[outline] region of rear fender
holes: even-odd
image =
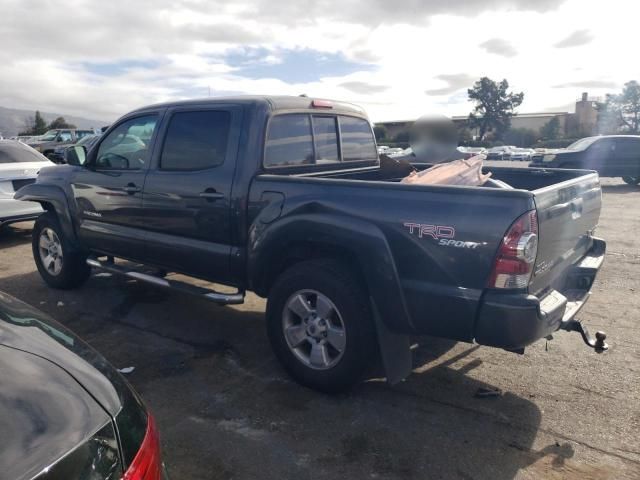
[[[301,244],[323,245],[333,249],[347,252],[359,267],[363,276],[369,294],[381,318],[389,330],[399,332],[410,332],[413,328],[406,305],[395,264],[388,242],[379,228],[367,222],[345,216],[309,213],[288,217],[268,225],[256,221],[252,226],[249,233],[248,264],[248,276],[252,290],[260,292],[267,292],[273,279],[273,268],[278,261],[287,255],[291,246]]]
[[[274,281],[273,266],[290,252],[292,246],[303,244],[326,246],[330,250],[346,252],[358,266],[368,291],[378,343],[387,381],[392,384],[397,383],[410,374],[412,362],[409,333],[413,330],[393,257],[386,238],[380,229],[369,223],[345,216],[320,214],[303,214],[283,219],[269,226],[256,221],[250,230],[248,256],[249,282],[254,291],[268,292],[270,283]]]
[[[40,203],[45,210],[54,210],[66,237],[74,246],[79,247],[79,242],[73,224],[67,198],[64,191],[58,186],[34,183],[23,187],[15,193],[14,197],[16,200],[37,202]]]

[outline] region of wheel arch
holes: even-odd
[[[248,277],[250,288],[259,295],[265,297],[278,276],[288,268],[301,261],[316,258],[332,258],[348,266],[362,282],[376,310],[390,330],[407,333],[413,329],[406,305],[394,259],[385,236],[377,226],[362,220],[334,214],[306,214],[298,216],[286,218],[274,223],[258,234],[259,229],[253,229],[248,254]]]
[[[73,224],[68,201],[64,191],[59,186],[34,183],[23,187],[14,195],[15,199],[23,201],[30,201],[39,203],[44,210],[55,213],[58,219],[66,237],[73,246],[78,247],[79,243]]]

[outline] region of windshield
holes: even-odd
[[[57,136],[59,131],[53,130],[47,132],[37,139],[40,141],[54,141]]]
[[[579,140],[571,144],[566,148],[569,150],[583,150],[590,146],[592,144],[597,140],[600,138],[598,137],[588,137]]]

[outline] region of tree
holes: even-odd
[[[504,140],[505,144],[510,145],[514,145],[517,147],[529,147],[535,143],[538,139],[538,136],[535,130],[524,128],[511,128],[505,132],[504,136]]]
[[[469,99],[476,104],[473,111],[469,114],[469,126],[479,128],[479,136],[480,140],[484,140],[485,136],[488,132],[494,130],[496,139],[501,139],[505,133],[510,127],[513,110],[522,104],[524,93],[508,93],[509,84],[505,78],[499,83],[483,76],[472,88],[467,90]]]
[[[373,128],[376,141],[387,138],[387,129],[382,125],[378,125]]]
[[[548,121],[540,130],[541,137],[545,140],[555,140],[559,138],[560,134],[560,123],[558,117],[554,117]]]
[[[25,131],[21,132],[20,135],[28,135],[26,136],[35,135],[41,135],[45,133],[48,129],[46,122],[42,116],[39,111],[36,111],[34,117],[27,119],[25,127]]]
[[[66,120],[62,117],[58,117],[50,123],[48,128],[51,129],[58,129],[65,128],[74,129],[77,127],[74,125],[66,122]]]
[[[637,81],[633,80],[626,83],[620,94],[607,94],[605,103],[599,106],[599,123],[606,126],[609,129],[613,128],[627,133],[636,134],[640,134],[640,85]]]

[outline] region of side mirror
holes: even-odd
[[[85,164],[87,157],[87,152],[85,146],[72,146],[65,149],[64,153],[64,157],[65,163],[70,164],[68,165],[82,166]]]

